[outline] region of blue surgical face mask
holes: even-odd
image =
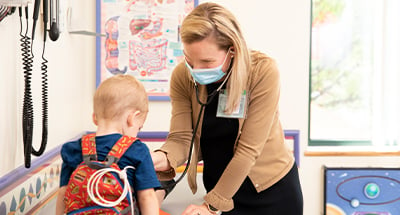
[[[205,85],[216,82],[217,81],[221,79],[225,74],[222,70],[222,68],[230,52],[228,50],[228,52],[223,62],[220,66],[213,68],[205,68],[193,69],[188,63],[185,57],[185,63],[195,81],[200,84]]]

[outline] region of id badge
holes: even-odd
[[[225,109],[227,101],[226,89],[219,92],[218,104],[216,117],[227,118],[245,118],[246,114],[247,98],[246,91],[244,91],[241,97],[239,106],[234,110],[231,114],[225,113]]]

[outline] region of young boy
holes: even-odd
[[[95,93],[93,105],[94,110],[93,115],[93,121],[97,127],[95,140],[98,160],[103,161],[115,143],[124,135],[135,137],[144,124],[148,111],[148,102],[147,95],[143,86],[139,81],[132,76],[128,75],[116,75],[102,82]],[[159,207],[157,198],[154,189],[161,186],[157,178],[149,151],[146,145],[137,139],[127,150],[118,162],[118,166],[122,169],[127,166],[133,166],[136,170],[128,169],[127,173],[130,186],[135,190],[139,208],[142,215],[148,215],[159,214]],[[61,156],[63,161],[60,179],[60,188],[57,201],[56,214],[63,214],[65,209],[65,204],[64,200],[66,188],[72,173],[83,160],[82,156],[81,139],[65,143],[62,147],[61,152]]]

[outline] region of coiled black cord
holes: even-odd
[[[28,7],[25,7],[26,25],[26,29],[25,34],[22,34],[23,30],[22,21],[22,8],[19,8],[19,10],[21,29],[20,34],[21,38],[20,40],[21,42],[23,61],[24,78],[25,82],[24,95],[23,109],[22,118],[24,150],[25,160],[25,167],[28,168],[30,167],[31,159],[30,155],[32,150],[33,122],[33,107],[31,86],[33,57],[32,55],[31,48],[30,39],[28,35]]]
[[[46,29],[44,38],[45,37],[43,45],[42,58],[41,68],[42,72],[41,74],[42,76],[42,128],[42,139],[40,147],[38,151],[36,151],[32,146],[32,154],[36,156],[39,156],[43,154],[45,150],[47,144],[48,132],[48,85],[47,80],[48,82],[47,76],[48,78],[47,71],[47,65],[48,61],[47,60],[44,56],[45,51]]]
[[[33,124],[34,120],[33,109],[32,92],[31,88],[32,72],[33,60],[34,56],[33,51],[33,41],[28,35],[28,7],[25,7],[26,23],[26,29],[25,34],[23,34],[22,13],[22,7],[19,7],[20,25],[21,26],[20,35],[21,49],[23,58],[24,82],[25,86],[24,91],[24,95],[22,119],[22,124],[24,149],[25,167],[30,169],[31,163],[31,154],[38,156],[42,155],[44,152],[47,144],[48,134],[48,85],[47,64],[48,62],[44,56],[46,36],[46,28],[44,34],[44,38],[41,69],[42,71],[42,119],[42,141],[39,150],[35,150],[32,145],[33,135]],[[45,27],[47,25],[47,14],[44,18]],[[47,8],[47,5],[43,6]]]

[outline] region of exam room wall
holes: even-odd
[[[48,61],[48,135],[47,151],[75,136],[81,132],[93,128],[91,121],[91,101],[95,86],[95,42],[93,37],[68,34],[64,26],[57,41],[53,42],[47,37],[45,56]],[[14,14],[5,18],[0,24],[0,101],[0,176],[23,164],[22,113],[24,90],[24,79],[20,41],[20,21],[17,10]],[[34,111],[34,127],[33,142],[34,148],[39,149],[42,134],[41,89],[41,72],[40,68],[42,61],[41,57],[43,45],[43,32],[42,15],[40,14],[37,24],[33,48],[34,57],[32,81],[32,88]],[[88,13],[86,22],[94,27],[95,22],[95,4],[91,1],[82,1],[82,7],[87,8]],[[29,4],[29,37],[31,34],[33,4]],[[25,14],[23,20],[23,31],[25,34],[26,24]],[[37,158],[32,155],[32,159]]]
[[[265,52],[277,60],[281,74],[281,99],[280,106],[282,123],[285,129],[295,129],[300,130],[300,166],[299,170],[304,196],[305,215],[315,215],[322,214],[323,192],[323,185],[322,166],[394,166],[400,159],[395,157],[307,157],[303,155],[307,148],[308,116],[308,100],[310,28],[310,0],[283,0],[279,1],[269,0],[260,1],[252,0],[247,1],[213,0],[228,7],[238,18],[242,26],[246,38],[250,47]],[[48,150],[62,143],[83,131],[96,129],[91,120],[92,96],[95,90],[95,37],[69,34],[65,26],[57,42],[49,41],[46,45],[46,57],[49,61],[48,65],[49,85],[49,133]],[[0,24],[0,101],[0,176],[23,164],[21,118],[24,83],[19,40],[19,16],[15,14],[4,19]],[[35,60],[33,87],[35,111],[34,145],[37,148],[41,138],[40,87],[40,62],[42,33],[43,25],[37,31],[34,44]],[[149,117],[142,130],[149,131],[167,131],[169,126],[170,108],[170,102],[151,101]],[[88,1],[70,0],[68,2],[82,22],[79,26],[85,26],[90,30],[95,29],[95,1]]]

